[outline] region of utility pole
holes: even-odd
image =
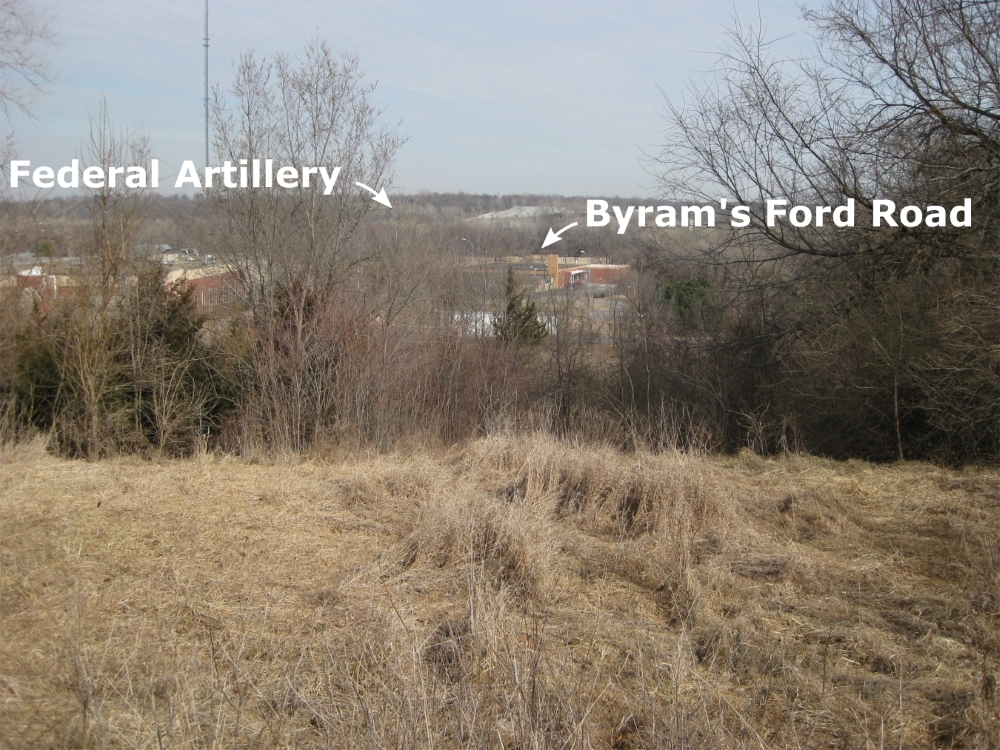
[[[208,73],[209,51],[208,16],[208,0],[205,0],[205,33],[204,38],[205,60],[204,70],[205,76],[205,96],[204,100],[205,110],[205,167],[209,166],[210,162],[210,137],[209,114],[209,77]]]

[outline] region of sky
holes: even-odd
[[[743,2],[711,0],[622,0],[595,2],[464,0],[209,0],[209,74],[211,84],[225,87],[241,52],[300,54],[309,39],[324,38],[335,52],[358,54],[386,123],[396,125],[408,140],[397,155],[392,192],[534,193],[571,195],[636,196],[657,194],[645,154],[653,153],[664,129],[664,96],[679,101],[687,84],[709,70],[735,14],[772,35],[805,40],[797,4],[786,0]],[[188,159],[204,161],[204,0],[51,0],[41,3],[55,16],[56,44],[47,52],[55,81],[33,102],[34,119],[16,115],[12,123],[18,158],[58,168],[80,154],[89,119],[105,100],[114,124],[143,132],[166,173]]]

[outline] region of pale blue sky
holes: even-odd
[[[707,0],[592,2],[480,2],[449,0],[284,0],[210,0],[210,81],[226,83],[240,51],[252,48],[262,55],[299,52],[310,37],[325,37],[335,51],[358,53],[369,80],[378,82],[375,98],[409,138],[396,160],[396,191],[519,192],[632,196],[645,194],[652,181],[643,168],[640,151],[654,146],[663,128],[661,91],[679,97],[688,78],[708,68],[734,12],[757,25],[758,15],[773,36],[794,33],[802,27],[796,2],[763,0],[759,3]],[[203,160],[203,0],[49,0],[56,17],[57,47],[49,55],[57,81],[34,105],[37,121],[15,120],[19,157],[56,167],[78,154],[89,116],[106,96],[112,118],[119,124],[142,129],[150,138],[154,156],[175,167],[184,159]]]

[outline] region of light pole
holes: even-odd
[[[204,73],[205,81],[204,79],[205,95],[204,99],[205,111],[205,162],[206,168],[210,163],[210,154],[209,150],[210,146],[209,109],[209,77],[208,73],[209,57],[209,42],[208,23],[209,19],[208,14],[209,10],[208,5],[208,0],[205,0],[205,27],[204,46],[205,54]]]

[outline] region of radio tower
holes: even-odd
[[[208,73],[209,51],[208,18],[208,0],[205,0],[205,34],[204,38],[205,60],[205,96],[204,100],[205,108],[205,167],[209,166],[210,161],[209,142],[210,135],[209,116],[209,78]]]

